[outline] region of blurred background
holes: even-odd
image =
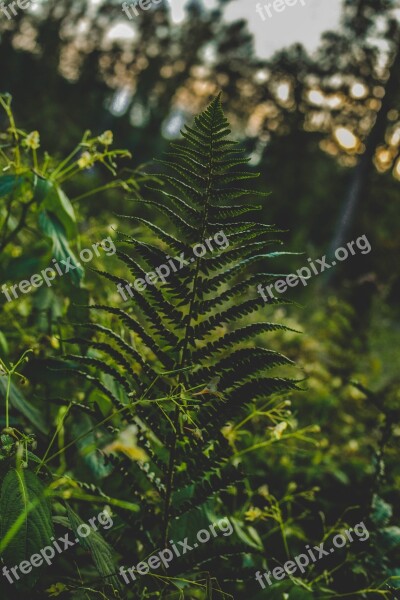
[[[265,220],[288,230],[286,240],[291,249],[315,257],[357,235],[366,234],[375,250],[370,255],[353,259],[337,270],[336,276],[363,277],[366,298],[383,285],[389,302],[400,286],[396,257],[399,251],[397,190],[400,177],[400,121],[399,106],[400,84],[399,28],[400,8],[395,0],[310,0],[269,16],[258,14],[254,0],[173,0],[156,4],[129,19],[122,10],[121,3],[97,0],[52,2],[37,0],[28,10],[20,10],[12,20],[0,17],[0,89],[12,94],[17,121],[26,129],[40,129],[43,147],[62,156],[71,150],[87,128],[95,134],[111,128],[118,146],[131,150],[135,166],[162,155],[168,141],[179,136],[180,129],[221,89],[233,133],[251,155],[251,164],[261,172],[259,186],[272,192],[265,209]],[[107,196],[85,207],[96,211],[99,201],[108,209]]]
[[[301,254],[280,259],[275,271],[283,273],[307,264],[307,257],[318,258],[365,234],[373,249],[368,255],[358,253],[323,276],[313,278],[306,288],[296,288],[286,294],[300,306],[264,308],[266,313],[305,334],[275,332],[272,346],[294,359],[307,379],[307,392],[292,394],[293,413],[298,427],[317,424],[321,431],[319,445],[312,453],[284,447],[252,455],[246,469],[255,490],[266,484],[279,497],[290,484],[320,488],[310,521],[316,539],[320,539],[316,515],[324,513],[332,522],[351,506],[363,506],[359,518],[368,512],[375,490],[392,506],[398,522],[400,507],[399,428],[400,309],[400,211],[400,4],[398,0],[305,0],[263,19],[254,0],[164,0],[129,20],[119,2],[96,0],[36,1],[29,9],[19,11],[12,20],[0,13],[0,91],[12,93],[16,121],[21,128],[40,131],[42,148],[61,158],[71,152],[87,128],[95,135],[111,129],[117,147],[130,149],[133,158],[123,164],[135,168],[161,156],[170,141],[179,138],[180,130],[220,92],[234,136],[251,157],[251,168],[261,173],[256,186],[270,193],[262,213],[263,221],[278,225],[287,250]],[[104,228],[118,221],[116,214],[139,210],[123,194],[107,191],[79,202],[80,230],[87,243],[104,238]],[[36,344],[38,330],[47,335],[27,376],[35,383],[36,361],[45,360],[55,346],[53,325],[35,321],[24,297],[18,305],[7,307],[0,326],[12,341],[15,315],[27,321],[22,347]],[[70,198],[108,182],[107,172],[95,166],[64,186]],[[362,566],[353,559],[351,581],[367,579],[381,563],[381,551],[376,543],[376,556],[372,552]],[[397,577],[400,542],[399,529],[395,544],[384,546],[397,554]],[[88,275],[88,284],[94,295],[101,293]],[[346,573],[336,583],[338,592],[345,587]],[[0,113],[0,130],[8,126],[4,113]],[[385,455],[386,469],[382,476],[381,459]],[[379,581],[390,575],[382,568]]]

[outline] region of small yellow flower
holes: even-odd
[[[263,516],[263,511],[260,509],[256,507],[250,507],[248,511],[245,512],[245,520],[248,521],[252,522],[262,518]]]
[[[86,151],[81,156],[78,161],[78,165],[80,169],[85,169],[89,168],[93,165],[94,159],[94,158],[90,153]]]
[[[308,431],[312,433],[320,433],[321,431],[321,427],[318,425],[312,425],[308,427]]]
[[[282,422],[280,423],[274,427],[272,434],[277,440],[281,439],[283,433],[286,429],[288,425],[287,424],[286,422]]]
[[[40,145],[40,135],[38,131],[33,131],[28,134],[23,143],[27,147],[33,150],[35,150],[39,149]]]
[[[237,438],[237,433],[234,429],[234,425],[231,423],[229,423],[223,427],[221,431],[223,435],[228,441],[231,446],[233,446]]]
[[[112,144],[113,142],[113,134],[111,130],[106,130],[97,138],[100,143],[105,146],[108,146]]]
[[[265,484],[258,489],[258,494],[262,496],[267,499],[268,497],[269,499],[270,494],[268,486]]]
[[[45,591],[50,595],[48,596],[56,597],[58,596],[66,590],[67,590],[67,587],[62,583],[57,583],[50,585],[52,586]]]
[[[357,440],[353,439],[352,439],[348,441],[347,447],[350,452],[354,452],[358,451],[359,447],[359,444]]]
[[[113,452],[118,453],[123,453],[129,458],[134,461],[147,461],[147,456],[144,450],[137,446],[137,427],[134,425],[129,425],[126,429],[120,432],[116,440],[104,448],[103,451],[108,454]]]

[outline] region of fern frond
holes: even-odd
[[[142,293],[132,289],[127,310],[105,305],[90,306],[92,313],[104,312],[112,322],[105,327],[85,325],[93,334],[93,339],[80,339],[97,354],[79,358],[111,377],[125,390],[145,391],[132,408],[149,457],[148,470],[144,472],[136,465],[135,476],[145,495],[150,486],[162,498],[163,528],[161,544],[166,543],[170,520],[186,513],[239,480],[241,475],[230,463],[230,447],[221,432],[222,426],[235,418],[251,404],[277,393],[286,393],[297,386],[293,381],[280,377],[266,377],[266,373],[274,368],[291,364],[284,356],[263,347],[265,333],[289,329],[283,325],[264,321],[248,324],[241,322],[265,305],[260,296],[254,297],[256,285],[275,280],[269,265],[287,253],[275,250],[281,242],[273,238],[280,230],[256,220],[262,206],[253,204],[252,197],[265,198],[267,194],[244,187],[242,182],[259,177],[249,167],[240,145],[228,138],[230,131],[219,97],[182,132],[182,140],[171,145],[172,150],[158,163],[161,170],[147,189],[148,198],[135,198],[140,206],[149,205],[162,219],[163,229],[142,217],[129,216],[126,222],[143,226],[147,235],[144,242],[136,230],[134,235],[120,234],[124,246],[116,254],[133,277],[144,279],[146,272],[168,263],[175,252],[186,257],[183,267],[172,269],[164,284],[149,285]],[[112,284],[126,286],[129,278],[101,272]],[[201,256],[193,251],[194,245],[205,244],[207,240],[215,244]],[[208,389],[208,382],[219,377],[218,394]],[[216,244],[216,233],[225,233],[229,245]],[[128,330],[132,342],[114,331],[116,325],[119,331]],[[138,367],[143,376],[143,386],[138,386]],[[217,338],[216,329],[224,325],[223,336]],[[282,303],[276,298],[270,305]]]

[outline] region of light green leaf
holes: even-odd
[[[34,183],[35,195],[35,199],[42,208],[53,213],[64,227],[68,240],[76,239],[77,235],[77,230],[75,213],[72,205],[68,198],[62,189],[51,181],[35,175]]]
[[[79,286],[84,274],[84,270],[76,258],[68,243],[64,227],[55,214],[48,211],[43,211],[39,214],[38,223],[40,228],[44,233],[48,237],[53,241],[53,251],[56,261],[65,260],[71,256],[71,263],[76,269],[70,269],[68,274],[75,285]]]
[[[81,437],[84,433],[94,428],[94,424],[89,416],[84,413],[72,426],[72,434],[75,439],[77,439],[76,444],[83,459],[96,478],[103,478],[110,474],[113,469],[111,464],[106,465],[105,462],[104,456],[98,452],[94,431],[89,432],[85,437]]]
[[[263,550],[263,544],[256,530],[251,526],[247,526],[238,520],[230,516],[230,520],[234,527],[234,531],[235,533],[242,543],[246,544],[246,545],[258,550]]]
[[[9,352],[8,344],[6,338],[2,332],[0,330],[0,357],[3,359],[7,357]]]

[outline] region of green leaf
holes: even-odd
[[[31,471],[13,468],[8,472],[3,481],[0,498],[0,534],[3,560],[7,563],[13,565],[29,558],[32,554],[37,553],[43,548],[50,543],[50,539],[54,532],[49,504],[44,494],[45,490],[39,478]]]
[[[95,566],[102,577],[106,578],[106,583],[116,589],[121,589],[121,584],[117,577],[112,575],[116,570],[114,563],[114,551],[112,548],[97,531],[91,531],[89,536],[85,538],[80,537],[80,544],[91,553]],[[79,537],[77,530],[80,525],[84,523],[79,516],[67,504],[67,512],[69,521],[74,532],[77,538]]]
[[[42,259],[36,256],[30,256],[25,254],[19,257],[11,259],[3,266],[3,274],[4,280],[16,281],[24,279],[30,279],[32,274],[40,272],[43,267],[42,263]]]
[[[64,226],[69,240],[76,239],[77,235],[76,217],[71,203],[62,189],[55,185],[44,201],[43,206],[48,210],[55,214],[60,221]]]
[[[26,417],[41,433],[46,434],[50,432],[41,412],[28,401],[24,397],[15,384],[11,381],[10,392],[10,402],[12,406]],[[7,376],[0,376],[0,397],[5,398],[7,386]]]
[[[400,568],[389,569],[388,573],[390,577],[390,585],[389,589],[396,590],[400,589]]]
[[[400,528],[396,526],[389,526],[391,527],[386,527],[379,532],[379,535],[381,539],[381,543],[382,543],[386,551],[388,551],[400,546]]]
[[[49,193],[53,185],[51,181],[35,174],[33,181],[33,198],[39,206]]]
[[[94,423],[88,415],[83,414],[77,422],[73,423],[72,428],[72,436],[77,440],[76,443],[80,454],[87,465],[96,478],[103,478],[110,474],[113,468],[110,464],[106,465],[105,462],[104,456],[98,452],[95,435],[94,431],[90,431],[94,427]],[[81,437],[84,433],[89,431],[91,432],[83,437]]]
[[[19,176],[11,175],[4,175],[0,177],[0,198],[6,196],[14,191],[18,187],[22,184],[23,178]]]
[[[34,196],[38,204],[42,204],[41,208],[53,213],[64,227],[69,240],[77,238],[77,230],[75,213],[72,204],[62,189],[51,181],[35,175],[34,184]]]
[[[288,579],[279,582],[271,579],[273,581],[273,585],[269,588],[267,581],[264,582],[267,589],[258,591],[251,595],[251,600],[265,600],[266,598],[269,600],[281,600],[285,599],[292,600],[312,600],[315,598],[314,594],[303,587],[292,582],[294,581]],[[333,593],[330,597],[334,597]],[[328,596],[324,597],[328,599]]]
[[[0,358],[2,358],[3,360],[8,356],[9,350],[7,340],[3,333],[0,330]]]
[[[46,236],[52,240],[53,244],[53,252],[57,261],[64,260],[71,258],[71,265],[76,268],[70,270],[69,274],[73,283],[78,286],[83,278],[84,272],[83,268],[77,260],[68,243],[64,226],[59,220],[56,215],[48,211],[43,211],[39,214],[38,223],[40,228]]]
[[[230,516],[230,520],[234,527],[234,531],[235,533],[242,543],[253,548],[253,549],[263,551],[263,544],[255,528],[251,526],[247,526],[238,520]]]

